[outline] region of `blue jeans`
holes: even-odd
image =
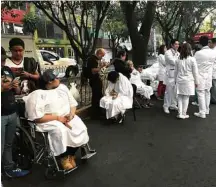
[[[14,165],[14,163],[12,159],[12,146],[16,130],[16,125],[17,127],[18,121],[17,115],[18,114],[14,113],[13,114],[5,116],[1,116],[1,153],[2,163],[5,169],[8,170],[12,169]]]

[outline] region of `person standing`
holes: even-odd
[[[18,38],[12,38],[9,42],[9,48],[11,52],[12,56],[11,57],[6,59],[6,61],[5,65],[11,68],[12,71],[16,77],[21,77],[21,80],[28,80],[32,82],[35,86],[39,87],[39,81],[38,83],[40,76],[40,67],[38,62],[36,62],[34,58],[32,58],[24,57],[25,45],[24,41],[22,39]]]
[[[211,96],[211,102],[212,104],[216,104],[216,59],[213,66],[213,74],[212,81]],[[212,38],[211,40],[210,47],[215,53],[216,55],[216,38]]]
[[[16,130],[17,122],[16,106],[15,99],[15,94],[19,94],[20,92],[19,82],[13,78],[15,78],[15,77],[13,73],[9,67],[5,66],[5,61],[7,57],[4,48],[1,48],[1,102],[2,100],[1,107],[1,153],[2,163],[6,176],[11,177],[9,178],[16,177],[21,177],[26,175],[29,174],[29,171],[16,168],[12,159],[12,146]]]
[[[164,81],[166,70],[166,66],[165,57],[164,55],[167,49],[165,45],[161,45],[159,49],[159,54],[158,58],[159,66],[159,70],[158,77],[159,83],[157,91],[157,96],[159,100],[163,100],[164,92],[165,94],[166,85],[164,85]]]
[[[99,116],[100,118],[101,112],[100,103],[100,99],[103,97],[102,88],[103,90],[102,81],[99,74],[102,68],[106,65],[101,63],[101,59],[105,56],[105,50],[101,48],[96,50],[96,53],[89,57],[87,61],[87,67],[89,71],[90,69],[89,76],[89,83],[92,89],[91,112],[91,118],[94,119],[98,119]]]
[[[195,56],[194,56],[197,62],[199,74],[200,82],[197,88],[197,92],[199,105],[199,112],[194,113],[195,116],[202,118],[206,118],[206,115],[208,115],[210,111],[209,107],[210,103],[210,90],[212,86],[212,81],[213,65],[214,63],[216,58],[216,54],[213,50],[208,47],[208,40],[209,40],[207,36],[201,36],[199,40],[200,43],[203,47],[200,51],[196,52]]]
[[[189,115],[187,115],[187,111],[189,102],[189,99],[190,95],[195,95],[195,84],[196,86],[199,84],[198,75],[198,69],[197,65],[196,60],[195,58],[191,56],[191,48],[190,44],[186,43],[185,42],[182,46],[180,54],[180,59],[176,62],[175,73],[175,79],[177,92],[178,98],[177,96],[178,104],[178,114],[177,118],[184,119],[189,118]]]
[[[175,86],[175,80],[174,76],[175,72],[175,66],[177,59],[178,61],[179,55],[178,49],[179,47],[179,43],[177,39],[173,39],[171,42],[171,47],[170,49],[166,51],[165,55],[166,67],[166,71],[165,82],[166,88],[165,92],[164,103],[163,108],[165,113],[169,114],[170,113],[169,109],[176,110],[178,110],[177,105],[177,98]]]

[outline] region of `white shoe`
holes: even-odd
[[[178,107],[177,106],[174,106],[170,107],[170,110],[178,110]]]
[[[189,115],[184,115],[184,118],[187,119],[189,118]]]
[[[204,119],[205,117],[206,119],[206,115],[205,114],[195,113],[193,114],[196,116]]]
[[[191,104],[195,106],[199,106],[200,105],[196,102],[192,102]]]
[[[181,119],[185,119],[185,116],[183,115],[177,115],[177,118]]]
[[[170,114],[170,112],[168,108],[164,108],[164,112],[167,114]]]
[[[208,112],[207,110],[206,115],[209,115],[209,111]]]

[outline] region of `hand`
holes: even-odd
[[[64,125],[67,121],[67,118],[63,116],[57,116],[57,121],[62,122]]]
[[[74,117],[74,115],[73,114],[69,114],[64,117],[67,118],[67,122],[70,122]]]
[[[20,74],[24,77],[29,78],[30,77],[30,73],[29,73],[25,71],[24,71]]]
[[[12,83],[12,87],[16,89],[17,88],[19,87],[19,83],[21,83],[17,80],[14,80]]]
[[[11,81],[7,81],[9,82],[3,82],[1,83],[1,87],[2,91],[7,91],[12,89],[12,86]]]

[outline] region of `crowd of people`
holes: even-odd
[[[15,167],[12,158],[12,145],[18,120],[15,97],[16,94],[22,94],[21,81],[27,81],[29,94],[23,97],[25,103],[26,117],[37,124],[37,128],[44,132],[48,132],[49,143],[52,151],[59,160],[63,169],[68,170],[76,167],[75,154],[78,148],[84,144],[88,143],[89,139],[87,128],[83,122],[76,114],[76,107],[78,104],[71,94],[66,86],[60,83],[54,71],[48,69],[41,75],[40,66],[33,58],[28,58],[24,57],[25,43],[19,38],[14,38],[9,41],[9,46],[12,56],[8,57],[4,49],[1,49],[1,95],[2,99],[1,114],[2,129],[1,136],[1,149],[3,168],[7,176],[12,177],[26,176],[30,172]],[[169,114],[171,110],[178,110],[177,118],[184,119],[189,118],[187,111],[190,96],[197,94],[199,109],[194,115],[201,118],[205,118],[210,112],[209,106],[211,97],[214,103],[216,100],[216,42],[215,38],[209,42],[209,38],[204,36],[199,39],[202,47],[199,51],[194,52],[189,43],[184,43],[179,51],[179,44],[178,40],[172,40],[169,50],[165,45],[160,46],[158,61],[160,65],[158,78],[159,82],[157,96],[158,100],[164,100],[163,108],[165,113]],[[110,63],[101,62],[105,54],[105,50],[101,48],[88,58],[84,73],[89,80],[89,84],[92,89],[91,116],[92,119],[99,119],[104,116],[109,120],[116,123],[123,123],[126,110],[132,108],[134,103],[134,97],[137,95],[141,96],[143,103],[143,107],[148,108],[152,107],[151,97],[154,93],[152,87],[144,83],[141,78],[140,73],[143,70],[138,67],[136,70],[133,62],[128,59],[126,51],[122,50],[118,51],[116,58]],[[108,85],[103,95],[103,82],[101,76],[101,71],[112,65],[114,69],[107,74]]]

